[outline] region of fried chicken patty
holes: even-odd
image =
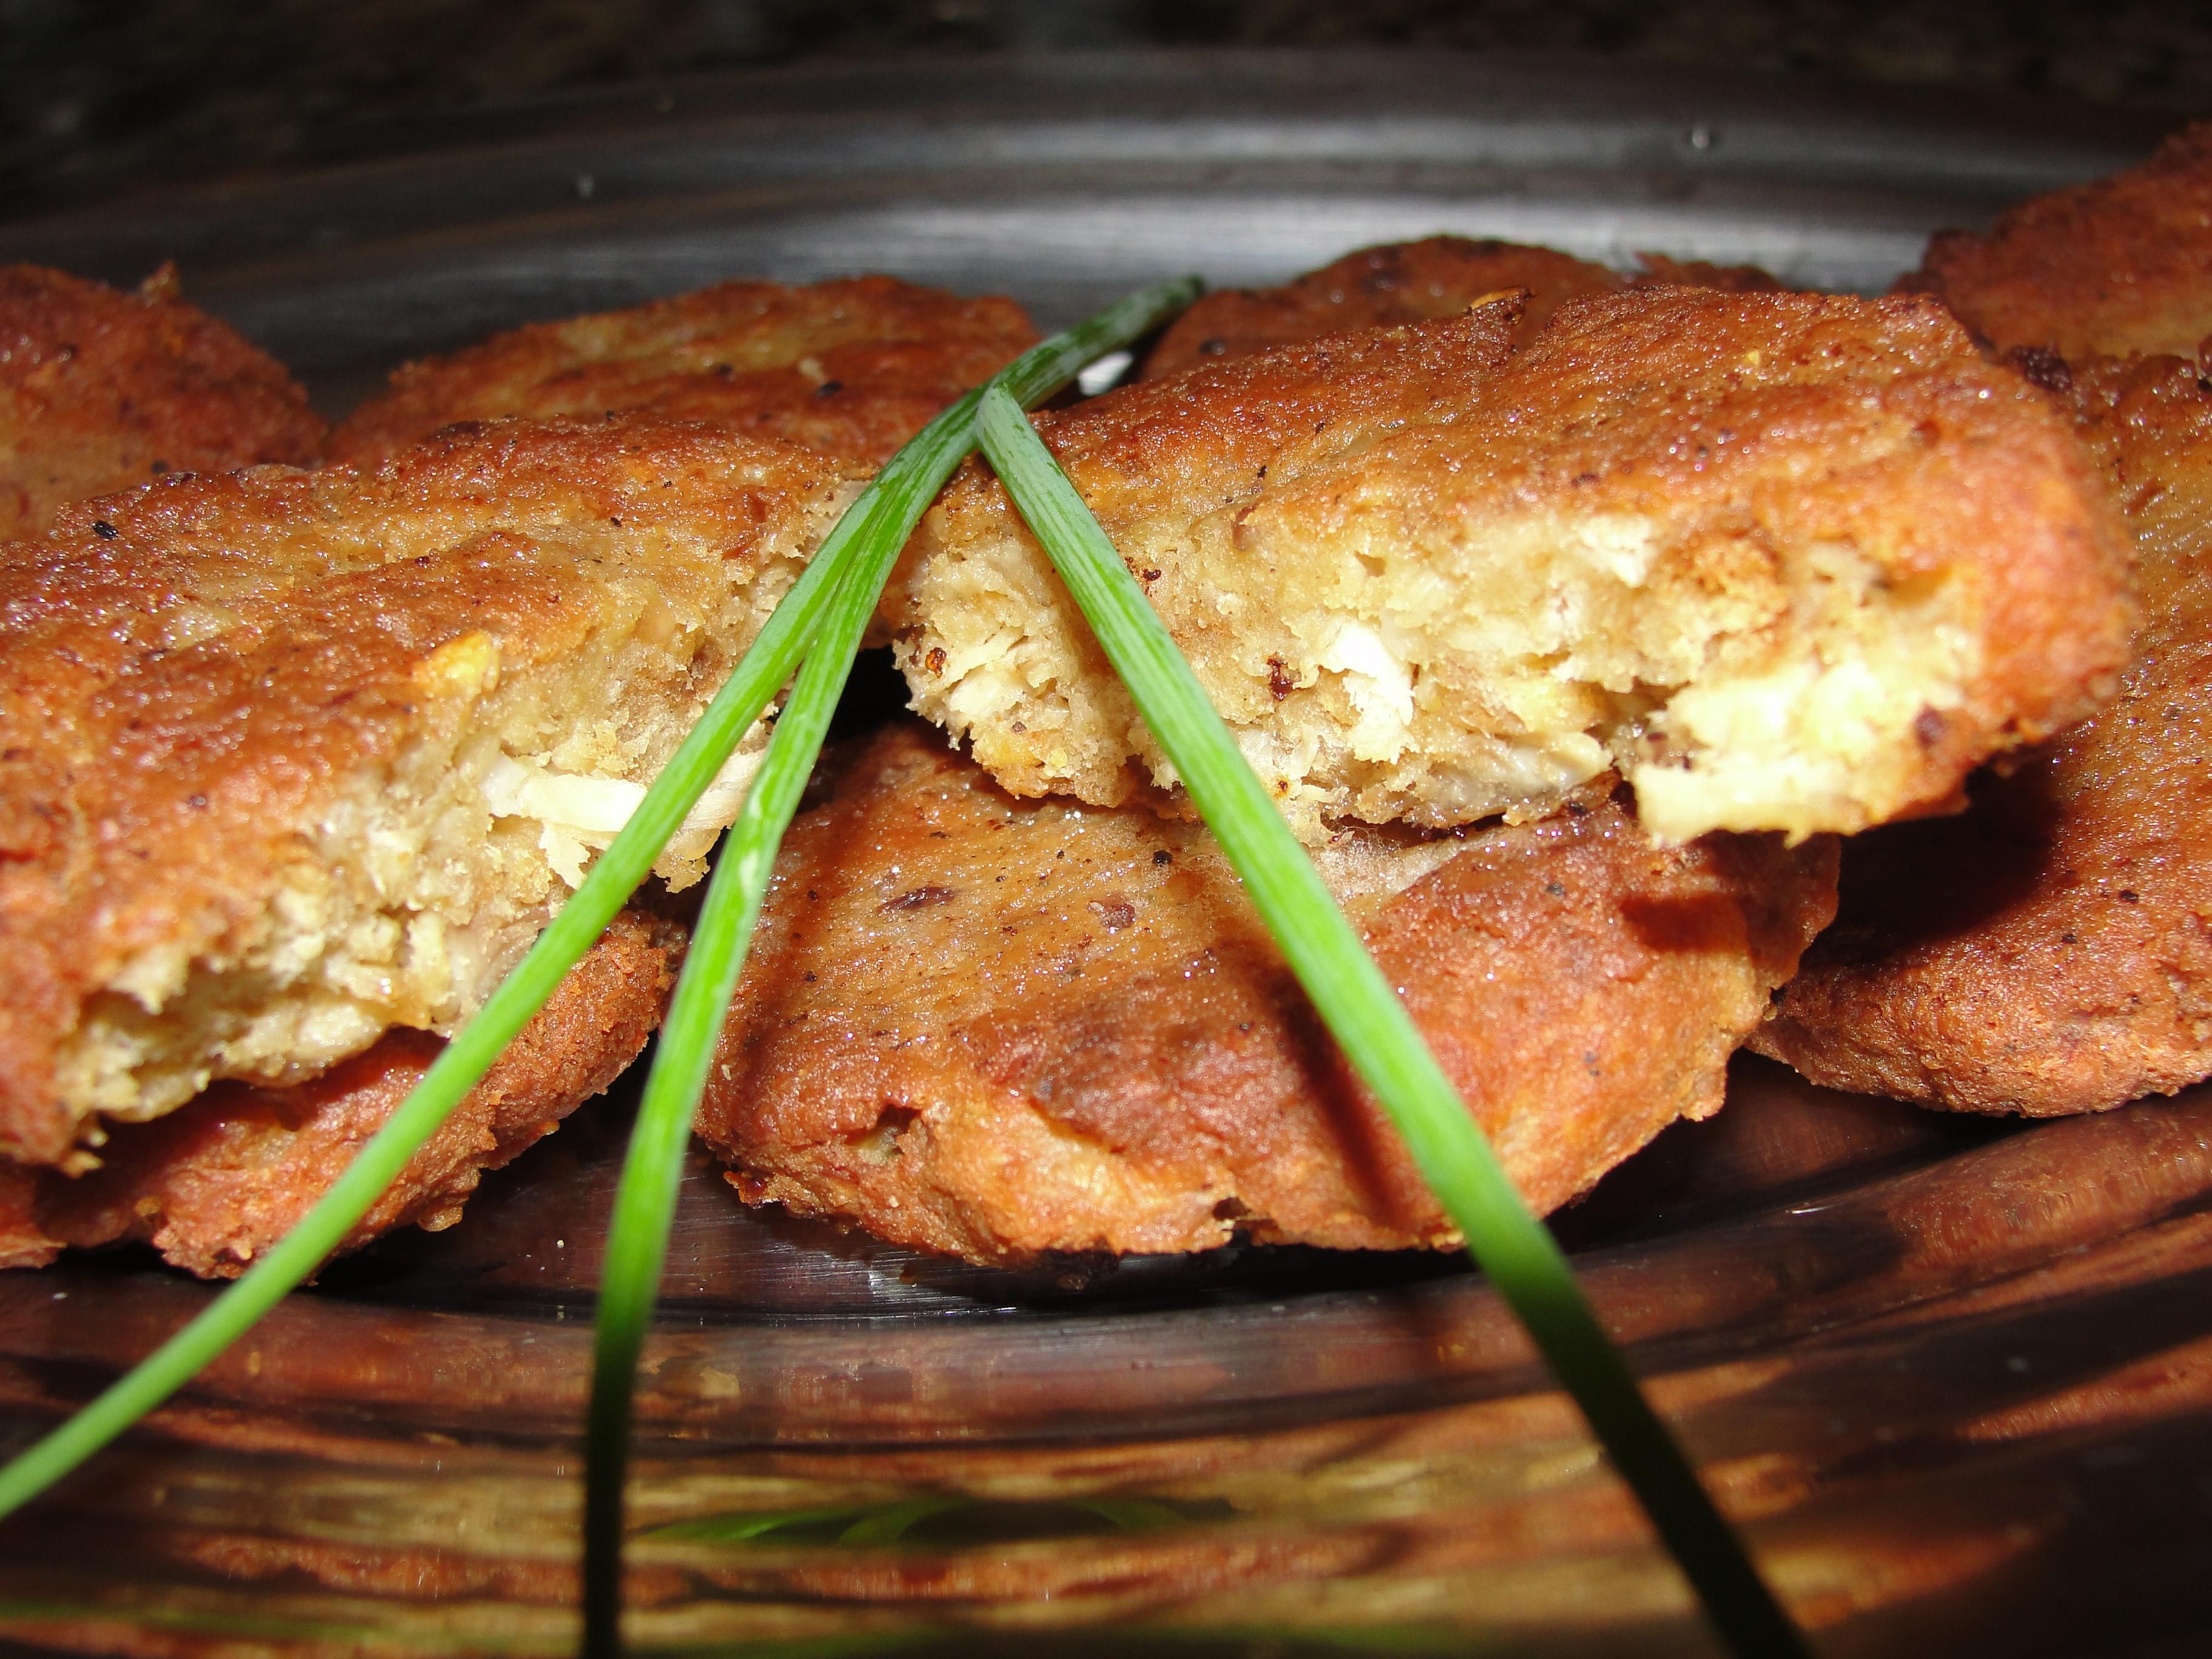
[[[0,1151],[27,1162],[55,1162],[100,1132],[92,1119],[158,1116],[224,1078],[291,1085],[363,1049],[392,1025],[447,1032],[471,1014],[623,821],[858,486],[843,467],[811,452],[691,425],[641,422],[457,427],[372,472],[272,469],[169,482],[68,511],[47,540],[0,548]],[[677,884],[691,878],[742,793],[743,751],[664,854],[659,869]]]
[[[315,1079],[284,1089],[221,1082],[182,1109],[153,1122],[118,1127],[103,1148],[100,1169],[73,1179],[53,1170],[0,1164],[0,1267],[44,1266],[65,1246],[90,1247],[126,1239],[148,1241],[172,1264],[208,1278],[234,1278],[295,1227],[403,1102],[443,1048],[442,1040],[427,1032],[398,1029]],[[410,1222],[433,1231],[453,1225],[484,1171],[499,1169],[556,1128],[580,1103],[605,1091],[639,1054],[660,1018],[685,940],[681,927],[640,912],[623,912],[337,1248],[342,1254]]]
[[[2090,365],[2066,374],[2063,388],[2136,533],[2142,622],[2116,700],[2030,755],[2010,775],[1978,778],[1966,815],[1878,830],[1845,849],[1842,913],[1753,1044],[1821,1084],[1967,1110],[2045,1115],[2107,1108],[2149,1092],[2169,1092],[2212,1074],[2212,401],[2191,362],[2155,358]]]
[[[315,456],[326,428],[286,370],[225,325],[179,299],[174,272],[167,266],[129,295],[45,267],[0,266],[0,540],[45,531],[62,506],[175,472],[229,470],[260,462],[305,463]]]
[[[787,836],[697,1121],[746,1199],[855,1223],[892,1242],[997,1263],[1054,1251],[1190,1251],[1248,1237],[1343,1248],[1449,1247],[1459,1240],[1375,1103],[1352,1081],[1206,830],[1143,810],[1013,799],[924,728],[903,722],[873,738]],[[1547,822],[1429,839],[1365,827],[1337,836],[1317,861],[1533,1207],[1546,1212],[1574,1197],[1670,1121],[1719,1107],[1727,1060],[1832,909],[1834,842],[1717,835],[1676,848],[1656,844],[1601,783],[1589,785]]]
[[[451,355],[410,363],[395,373],[390,390],[362,405],[331,436],[332,460],[365,465],[389,456],[452,421],[501,416],[589,417],[620,410],[707,422],[748,435],[790,441],[850,461],[880,465],[949,403],[1036,342],[1035,331],[1020,307],[1003,297],[969,299],[878,276],[798,287],[737,281],[635,307],[519,328]]]
[[[1137,575],[1260,775],[1310,842],[1334,818],[1448,826],[1498,813],[1538,817],[1609,767],[1630,777],[1644,823],[1675,841],[1711,830],[1854,830],[1949,796],[1976,762],[2077,719],[2126,654],[2128,539],[2069,423],[2016,376],[1986,362],[1937,304],[1665,287],[1564,302],[1535,342],[1515,352],[1510,301],[1454,319],[1291,346],[1109,393],[1036,423]],[[918,709],[947,727],[1011,790],[1115,805],[1174,774],[999,483],[972,464],[917,531],[884,611]]]
[[[1352,331],[1451,316],[1503,291],[1524,290],[1528,299],[1514,338],[1522,345],[1534,338],[1562,301],[1661,283],[1743,291],[1775,290],[1783,286],[1769,274],[1753,266],[1723,266],[1648,253],[1638,255],[1642,271],[1632,278],[1548,247],[1440,234],[1414,241],[1363,248],[1275,289],[1218,290],[1200,297],[1166,330],[1145,362],[1140,379],[1158,379],[1273,348]]]
[[[2098,356],[2169,354],[2192,356],[2212,331],[2212,124],[2198,124],[2170,139],[2145,164],[2095,182],[2036,197],[2005,213],[1985,235],[1952,230],[1932,238],[1920,270],[1905,285],[1938,295],[1969,327],[2002,349],[2027,347],[2077,362]]]

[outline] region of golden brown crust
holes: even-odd
[[[0,1164],[0,1266],[41,1265],[63,1246],[90,1247],[130,1238],[151,1243],[170,1263],[207,1278],[233,1278],[294,1228],[397,1109],[444,1047],[434,1036],[399,1030],[316,1080],[283,1090],[221,1083],[185,1109],[152,1123],[120,1127],[103,1147],[101,1168],[74,1180],[55,1172]],[[603,1091],[638,1054],[659,1019],[684,940],[677,925],[629,911],[621,915],[338,1248],[347,1252],[410,1221],[433,1231],[453,1224],[483,1171],[501,1167],[552,1130],[582,1102]]]
[[[225,1075],[287,1084],[367,1045],[386,1024],[450,1030],[532,937],[560,892],[558,851],[530,807],[490,796],[495,771],[649,778],[810,554],[852,485],[836,465],[798,447],[757,443],[699,427],[633,422],[456,428],[374,473],[274,470],[170,482],[71,512],[47,542],[0,550],[0,1146],[30,1162],[64,1158],[88,1110],[149,1116]]]
[[[1904,281],[1908,287],[1938,295],[1971,329],[2002,349],[2025,347],[2051,351],[2069,361],[2141,353],[2194,356],[2212,329],[2212,124],[2198,124],[2170,139],[2144,164],[2106,179],[2037,197],[2006,212],[1986,235],[1952,230],[1932,238],[1920,270]]]
[[[1017,1261],[1046,1251],[1181,1251],[1212,1248],[1235,1235],[1345,1248],[1448,1246],[1455,1237],[1372,1101],[1352,1082],[1204,829],[1143,811],[1012,800],[924,729],[903,723],[878,736],[787,838],[698,1122],[747,1198],[851,1221],[894,1242],[988,1261]],[[1322,867],[1532,1204],[1547,1211],[1572,1198],[1669,1121],[1718,1107],[1726,1060],[1832,908],[1833,843],[1723,836],[1662,849],[1601,788],[1552,821],[1426,842],[1370,830],[1344,836],[1320,854]]]
[[[1414,241],[1363,248],[1275,289],[1215,290],[1196,301],[1164,332],[1143,364],[1139,379],[1157,379],[1285,345],[1374,328],[1450,317],[1501,291],[1523,290],[1526,306],[1513,337],[1517,346],[1533,340],[1561,302],[1573,297],[1656,285],[1698,286],[1736,292],[1778,291],[1784,285],[1759,267],[1675,260],[1658,253],[1639,253],[1640,272],[1627,280],[1608,268],[1541,246],[1440,234]]]
[[[1630,772],[1646,823],[1677,837],[1710,828],[1852,830],[1948,797],[1981,758],[2078,719],[2125,657],[2127,537],[2069,424],[2017,377],[1984,362],[1937,304],[1662,287],[1565,302],[1536,342],[1507,356],[1510,315],[1500,309],[1277,350],[1119,391],[1036,422],[1149,593],[1248,752],[1293,812],[1443,825],[1504,811],[1535,815],[1609,763]],[[994,477],[971,468],[923,522],[886,607],[917,708],[953,730],[1007,787],[1115,804],[1171,773]]]
[[[261,462],[305,463],[313,457],[327,429],[284,368],[222,323],[175,297],[174,273],[166,266],[131,295],[34,265],[0,266],[0,540],[38,534],[70,502],[125,489],[165,474],[198,471],[223,471]]]
[[[2061,384],[2136,532],[2143,620],[2116,700],[2030,755],[2008,776],[1977,779],[1970,811],[1959,817],[1900,826],[1856,841],[1846,849],[1842,914],[1753,1045],[1824,1084],[1968,1110],[2046,1115],[2111,1107],[2148,1092],[2170,1092],[2212,1073],[2212,781],[2204,762],[2212,752],[2212,402],[2190,363],[2166,358],[2058,369]]]
[[[1560,302],[1574,295],[1613,292],[1624,287],[1624,279],[1607,268],[1548,248],[1441,234],[1416,241],[1360,249],[1276,289],[1218,290],[1198,300],[1168,329],[1146,360],[1140,378],[1158,379],[1274,348],[1340,334],[1455,315],[1486,296],[1516,289],[1528,291],[1526,307],[1514,337],[1516,344],[1532,339]]]
[[[969,299],[878,276],[798,287],[735,281],[638,307],[519,328],[449,356],[410,363],[396,373],[390,390],[361,406],[331,434],[330,459],[352,465],[374,465],[452,421],[501,416],[593,417],[617,410],[706,422],[747,435],[795,442],[849,461],[881,464],[946,404],[1036,342],[1036,332],[1019,307],[1003,297]]]

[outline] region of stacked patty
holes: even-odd
[[[852,1222],[889,1241],[1002,1264],[1055,1252],[1194,1251],[1234,1238],[1370,1249],[1454,1246],[1458,1238],[1375,1103],[1350,1075],[1204,826],[1146,810],[1012,797],[919,724],[898,724],[836,766],[831,799],[799,821],[787,841],[698,1121],[746,1199]],[[1656,843],[1611,788],[1589,786],[1544,822],[1428,837],[1380,827],[1343,830],[1317,860],[1532,1206],[1547,1211],[1575,1197],[1676,1117],[1703,1117],[1720,1106],[1727,1061],[1832,908],[1834,840],[1716,835],[1684,848]]]
[[[1029,339],[1018,309],[872,279],[808,290],[748,283],[548,331],[406,371],[332,446],[358,464],[161,477],[142,489],[62,508],[48,534],[0,550],[0,935],[7,941],[0,1041],[0,1129],[10,1254],[38,1261],[62,1245],[143,1237],[195,1272],[234,1273],[301,1214],[522,954],[623,823],[879,455]],[[405,1221],[450,1222],[481,1169],[505,1163],[623,1069],[655,1025],[684,937],[681,925],[641,911],[621,918],[349,1243]],[[757,727],[664,854],[657,876],[672,890],[695,881],[766,739]],[[823,362],[848,381],[783,398],[779,381]],[[529,362],[563,389],[531,393]]]
[[[2185,659],[2196,417],[2170,368],[2107,367],[2036,386],[1985,360],[1940,305],[1788,294],[1762,272],[1647,259],[1633,279],[1542,250],[1444,239],[1356,253],[1285,288],[1206,301],[1160,342],[1139,385],[1038,419],[1534,1206],[1566,1203],[1669,1122],[1718,1107],[1729,1054],[1755,1030],[1835,906],[1835,835],[1954,805],[1976,764],[2068,728],[2108,692],[2129,652],[2128,540],[2103,483],[2114,477],[2139,531],[2166,514],[2178,575],[2144,597]],[[514,333],[405,370],[331,438],[331,470],[178,480],[63,512],[51,536],[0,553],[5,962],[0,1249],[33,1261],[67,1244],[141,1237],[201,1273],[234,1273],[303,1213],[580,879],[872,463],[1032,337],[1018,309],[870,278],[797,289],[751,283]],[[916,704],[973,754],[903,721],[836,755],[783,854],[700,1119],[742,1194],[975,1261],[1214,1247],[1234,1237],[1346,1248],[1449,1247],[1457,1237],[1326,1036],[1024,526],[980,462],[953,484],[910,546],[883,611]],[[684,931],[646,910],[624,915],[349,1243],[404,1221],[447,1224],[469,1190],[622,1069],[657,1022]],[[668,887],[694,880],[765,736],[757,731],[660,863]],[[2181,697],[2137,658],[2124,698]],[[1829,1024],[1875,1027],[1867,998]]]
[[[1000,296],[969,299],[878,276],[801,286],[737,281],[632,308],[525,326],[445,356],[410,364],[396,374],[388,390],[356,409],[331,435],[330,458],[356,466],[378,462],[453,421],[507,417],[583,419],[623,412],[707,423],[732,433],[783,440],[854,463],[881,464],[942,408],[1036,342],[1036,332],[1020,307]]]
[[[2212,913],[2212,798],[2203,773],[2212,718],[2212,404],[2196,361],[2212,311],[2212,128],[2197,127],[2130,173],[2023,204],[1986,235],[1939,235],[1912,286],[1932,289],[2047,393],[2093,452],[2135,536],[2142,618],[2117,698],[2000,775],[1979,778],[1963,816],[1885,830],[1853,842],[1845,854],[1843,913],[1756,1043],[1818,1081],[1964,1110],[2045,1115],[2106,1108],[2212,1077],[2212,963],[2203,919]]]
[[[1140,580],[1252,763],[1309,841],[1338,818],[1446,827],[1496,814],[1540,816],[1609,767],[1635,785],[1642,821],[1674,840],[1715,829],[1850,831],[1944,801],[1972,764],[2077,720],[2126,656],[2125,535],[2078,440],[2032,386],[1983,360],[1942,307],[1925,300],[1866,301],[1664,287],[1564,303],[1534,343],[1515,350],[1510,298],[1456,318],[1291,346],[1113,392],[1036,423]],[[1172,772],[1001,486],[979,465],[957,479],[917,535],[887,609],[917,708],[961,737],[1006,787],[1109,805],[1173,787]]]
[[[1342,265],[1244,308],[1323,337],[1215,359],[1037,421],[1160,611],[1534,1207],[1568,1202],[1669,1122],[1718,1107],[1728,1056],[1757,1026],[1832,906],[1836,829],[1949,799],[1973,763],[2087,709],[2125,651],[2124,542],[2078,442],[2032,388],[1984,362],[1936,307],[1784,295],[1747,275],[1563,300],[1532,334],[1513,295],[1438,320],[1344,331],[1345,305],[1315,299]],[[954,485],[918,535],[885,608],[918,708],[969,742],[971,760],[900,728],[836,763],[829,799],[793,827],[702,1109],[701,1127],[746,1198],[849,1222],[895,1242],[1003,1264],[1057,1252],[1206,1249],[1234,1237],[1348,1248],[1449,1247],[1458,1240],[1375,1104],[1352,1079],[1005,495],[979,465]],[[1353,258],[1384,272],[1408,266],[1382,249]]]

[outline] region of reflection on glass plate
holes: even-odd
[[[1253,1249],[1000,1273],[925,1259],[741,1204],[703,1162],[690,1172],[641,1405],[629,1595],[638,1650],[781,1652],[1101,1653],[1709,1653],[1683,1587],[1498,1302],[1459,1260]],[[1049,325],[1170,269],[1273,278],[1370,240],[1449,229],[1548,241],[1581,253],[1757,260],[1803,283],[1879,289],[1935,227],[2130,160],[2150,134],[2048,111],[1864,103],[1768,83],[1680,85],[1539,61],[1282,57],[1136,58],[967,70],[955,89],[892,67],[697,83],[659,105],[624,94],[410,136],[295,173],[0,229],[0,253],[124,279],[174,253],[190,291],[299,366],[326,406],[341,408],[398,359],[501,325],[744,273],[793,278],[868,269],[1018,295]],[[2184,1652],[2212,1626],[2212,1093],[2022,1127],[1826,1093],[1747,1058],[1718,1119],[1673,1129],[1559,1222],[1598,1305],[1825,1654]],[[454,1231],[394,1237],[331,1269],[145,1427],[0,1531],[0,1639],[34,1650],[144,1654],[562,1653],[574,1640],[580,1419],[599,1243],[630,1100],[621,1091],[484,1186]],[[0,1388],[15,1444],[82,1400],[202,1304],[209,1291],[127,1254],[0,1277]]]

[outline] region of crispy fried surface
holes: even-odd
[[[1171,376],[1209,362],[1225,362],[1270,349],[1356,331],[1448,317],[1503,290],[1526,289],[1530,297],[1513,337],[1516,344],[1531,340],[1561,301],[1575,295],[1614,292],[1625,286],[1624,279],[1608,269],[1546,247],[1439,234],[1422,240],[1361,249],[1279,288],[1217,290],[1199,299],[1164,332],[1142,367],[1143,380]]]
[[[690,425],[631,422],[454,428],[374,472],[264,471],[167,483],[66,513],[50,540],[0,550],[0,1149],[30,1162],[64,1158],[88,1115],[155,1116],[224,1077],[289,1085],[367,1047],[391,1024],[450,1031],[518,959],[597,847],[604,846],[793,580],[855,484],[825,457]],[[706,798],[660,866],[678,881],[692,876],[742,787],[735,771]]]
[[[35,535],[69,502],[128,488],[169,472],[230,470],[260,462],[304,463],[314,456],[326,430],[285,369],[223,324],[177,298],[174,274],[165,267],[131,295],[34,265],[0,266],[0,539]]]
[[[1921,270],[1905,282],[1940,295],[1969,326],[2001,349],[2027,347],[2053,352],[2069,361],[2141,353],[2192,356],[2212,330],[2212,124],[2199,124],[2169,140],[2143,165],[2090,184],[2034,198],[2007,212],[1988,234],[1945,231],[1930,240]]]
[[[1573,297],[1660,284],[1706,287],[1736,292],[1779,290],[1783,284],[1765,270],[1747,265],[1725,267],[1647,252],[1637,256],[1643,270],[1632,278],[1553,249],[1495,240],[1442,235],[1362,249],[1275,289],[1217,290],[1200,298],[1165,331],[1144,363],[1139,379],[1162,379],[1200,366],[1334,335],[1452,316],[1501,291],[1524,290],[1528,300],[1514,336],[1516,345],[1531,342],[1561,302]]]
[[[1258,1240],[1372,1248],[1452,1244],[1456,1238],[1373,1103],[1352,1084],[1206,831],[1142,811],[1012,799],[922,728],[903,723],[878,736],[787,838],[698,1122],[747,1199],[849,1220],[896,1243],[1003,1263],[1050,1251],[1185,1251],[1218,1246],[1240,1229]],[[1720,1105],[1725,1060],[1832,908],[1833,842],[1719,836],[1671,850],[1656,845],[1601,787],[1547,822],[1426,842],[1368,829],[1340,836],[1320,854],[1324,871],[1534,1206],[1566,1202],[1676,1116],[1705,1116]]]
[[[1150,594],[1243,746],[1310,842],[1336,817],[1449,826],[1503,811],[1536,817],[1609,766],[1630,775],[1645,823],[1674,839],[1715,829],[1855,830],[1948,796],[1981,757],[2076,719],[2125,655],[2127,538],[2069,424],[2017,377],[1987,363],[1935,303],[1662,288],[1565,302],[1534,343],[1514,352],[1510,302],[1449,319],[1285,348],[1114,392],[1036,422]],[[919,709],[960,736],[1007,788],[1115,805],[1173,775],[995,478],[971,466],[917,532],[884,611]]]
[[[2110,1107],[2148,1092],[2171,1091],[2212,1074],[2212,782],[2205,766],[2212,750],[2212,403],[2189,362],[2158,358],[2074,370],[2064,387],[2137,535],[2143,621],[2117,700],[2031,755],[2012,776],[1977,779],[1972,810],[1961,817],[1894,827],[1853,842],[1845,852],[1843,913],[1754,1044],[1822,1084],[1971,1110],[2045,1115]]]
[[[150,1242],[172,1264],[210,1278],[233,1278],[297,1224],[420,1080],[444,1044],[424,1031],[393,1030],[370,1048],[313,1081],[281,1090],[221,1083],[176,1114],[117,1132],[104,1147],[100,1169],[74,1180],[53,1171],[0,1165],[0,1266],[41,1266],[65,1245],[94,1246],[127,1238]],[[623,913],[342,1243],[348,1251],[410,1221],[433,1231],[453,1224],[483,1171],[501,1167],[552,1130],[583,1101],[604,1091],[638,1054],[659,1019],[684,944],[681,928],[636,912]]]
[[[331,436],[331,459],[360,465],[381,460],[452,421],[501,416],[591,417],[619,410],[707,422],[747,435],[793,441],[849,461],[881,464],[943,407],[1036,342],[1036,332],[1018,305],[1000,296],[970,300],[878,276],[799,287],[737,281],[636,307],[519,328],[447,356],[411,363],[395,374],[390,390],[358,408]]]

